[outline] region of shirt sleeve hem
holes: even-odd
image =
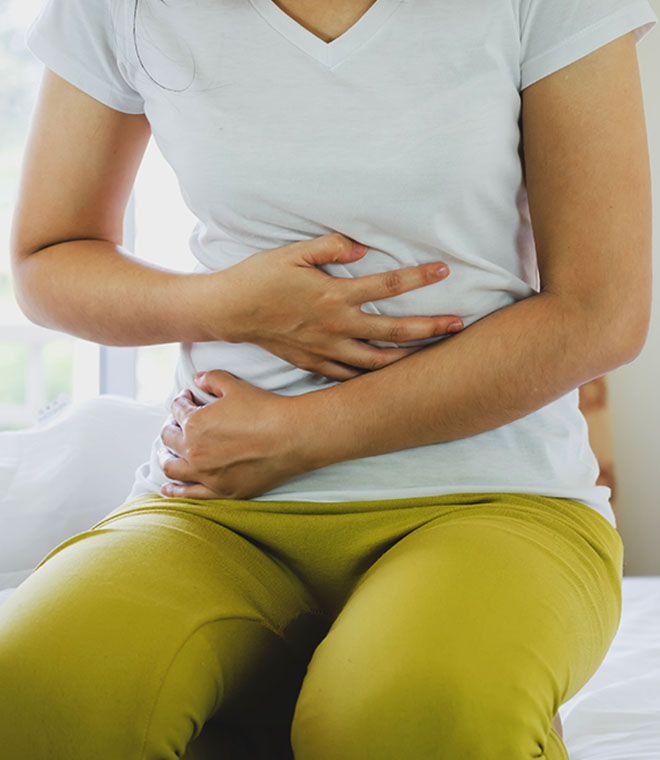
[[[520,91],[544,77],[574,62],[626,33],[634,30],[636,44],[659,22],[657,17],[646,0],[638,0],[584,29],[545,52],[521,63],[521,76]]]
[[[143,99],[138,96],[132,97],[117,90],[88,70],[82,69],[80,64],[68,56],[61,48],[54,46],[33,27],[26,32],[25,43],[27,47],[45,66],[83,91],[109,107],[122,112],[132,114],[141,114],[145,112]]]

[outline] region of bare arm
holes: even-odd
[[[415,348],[375,348],[357,338],[413,340],[444,334],[454,316],[392,318],[367,314],[346,299],[347,278],[333,278],[315,267],[328,262],[355,260],[351,241],[335,233],[259,252],[224,270],[206,273],[178,273],[141,261],[121,246],[125,208],[152,130],[144,114],[127,114],[107,107],[46,68],[25,155],[22,180],[12,228],[11,250],[15,292],[21,309],[33,322],[107,345],[146,345],[159,343],[209,341],[252,342],[296,365],[341,380],[359,373],[353,367],[376,369],[411,353]],[[443,279],[427,264],[398,270],[397,288],[388,287],[388,272],[361,278],[375,290],[368,298],[383,298]]]
[[[21,183],[12,225],[11,240],[12,272],[17,300],[24,313],[35,323],[107,345],[138,345],[212,339],[202,327],[195,306],[210,283],[203,274],[177,273],[139,260],[122,246],[124,213],[135,177],[152,131],[145,115],[126,114],[104,105],[46,68],[24,155]],[[213,281],[215,299],[221,295],[219,282]]]
[[[523,131],[528,194],[541,276],[541,293],[490,314],[448,340],[430,346],[391,365],[333,386],[289,399],[298,438],[299,456],[311,470],[339,461],[476,435],[527,415],[586,382],[636,358],[646,341],[651,307],[651,191],[649,161],[641,86],[632,32],[530,86],[523,93]]]

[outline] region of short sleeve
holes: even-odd
[[[126,113],[144,113],[144,101],[140,94],[130,85],[120,70],[115,23],[113,15],[115,0],[46,0],[42,10],[26,31],[24,40],[27,47],[46,67],[107,106]]]
[[[579,59],[632,30],[637,44],[657,23],[658,19],[647,0],[519,0],[520,40],[520,90]]]

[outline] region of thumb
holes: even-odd
[[[230,373],[219,369],[215,369],[197,373],[194,378],[195,382],[198,387],[219,397],[223,396],[225,390],[229,384],[238,379]]]
[[[293,245],[295,252],[293,257],[300,263],[312,266],[316,266],[332,262],[347,263],[361,258],[369,248],[338,233],[330,233],[317,238],[298,242]]]

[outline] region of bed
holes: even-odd
[[[106,394],[87,401],[69,404],[24,431],[0,432],[0,607],[50,549],[71,536],[92,526],[123,501],[132,486],[135,469],[147,458],[150,447],[170,411],[160,403],[142,403],[123,397]],[[600,667],[583,689],[560,708],[564,738],[571,760],[660,760],[660,576],[642,577],[623,577],[623,606],[621,624],[609,652]]]

